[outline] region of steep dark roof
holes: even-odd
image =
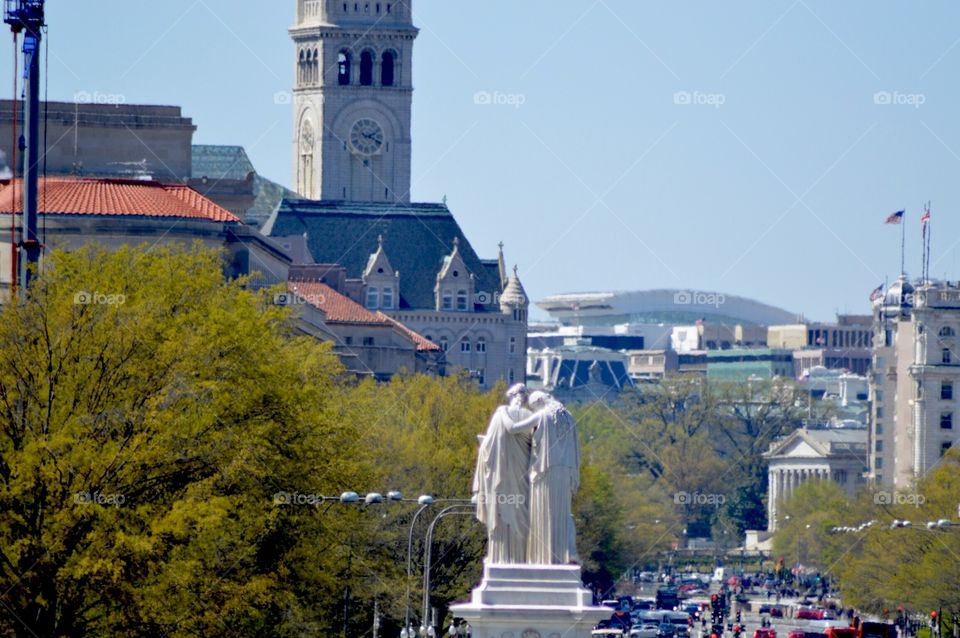
[[[383,234],[385,251],[394,269],[400,272],[400,308],[434,308],[434,285],[444,257],[452,253],[454,237],[459,238],[459,249],[468,269],[476,277],[475,292],[497,293],[500,289],[497,271],[480,260],[445,204],[419,203],[398,205],[334,201],[285,200],[263,227],[264,234],[276,237],[307,233],[309,250],[317,263],[335,263],[345,266],[349,278],[360,278],[370,254],[377,250],[377,236]]]

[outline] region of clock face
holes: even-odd
[[[367,118],[363,118],[356,121],[351,129],[350,138],[351,145],[357,153],[365,155],[372,155],[377,153],[382,149],[384,141],[384,134],[382,128],[375,120]]]

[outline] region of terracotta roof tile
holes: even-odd
[[[187,186],[182,184],[165,184],[149,181],[99,178],[94,179],[51,177],[40,180],[38,198],[41,213],[117,216],[141,216],[197,219],[221,222],[240,222],[239,218]],[[0,191],[0,212],[21,211],[23,198],[22,181],[18,180],[17,189],[5,188]],[[12,201],[15,189],[17,201]]]
[[[331,322],[389,325],[392,320],[379,313],[372,312],[323,283],[314,282],[289,281],[288,290],[295,293],[311,305],[320,309],[326,314],[326,321]]]
[[[415,342],[418,352],[435,352],[441,350],[440,346],[427,339],[404,324],[380,312],[377,313],[385,317],[407,335]]]

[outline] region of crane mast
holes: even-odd
[[[38,233],[38,183],[41,164],[40,135],[40,47],[44,25],[44,0],[4,0],[4,21],[15,35],[23,32],[24,75],[26,94],[26,107],[24,117],[24,140],[20,144],[23,155],[24,176],[23,221],[17,246],[19,254],[18,275],[20,291],[26,291],[39,264],[42,247]]]

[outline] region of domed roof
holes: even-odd
[[[914,287],[903,274],[896,281],[891,284],[883,298],[883,305],[895,307],[913,307],[914,299]]]
[[[516,266],[514,266],[513,273],[509,280],[507,285],[500,296],[500,303],[502,308],[506,306],[514,306],[527,307],[528,303],[528,299],[525,291],[519,279]]]

